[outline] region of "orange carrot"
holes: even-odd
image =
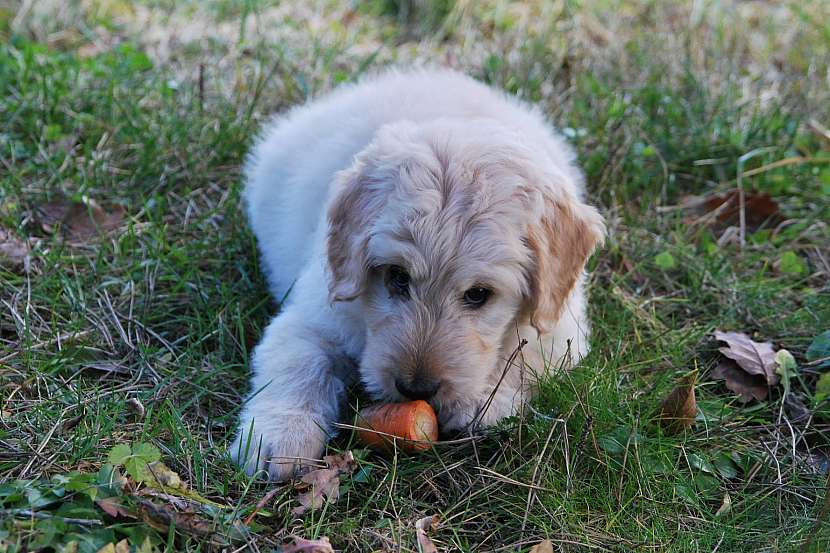
[[[378,450],[389,451],[394,436],[403,439],[396,441],[399,448],[409,452],[415,452],[429,449],[429,443],[438,440],[438,422],[434,411],[428,403],[422,400],[417,400],[413,402],[381,404],[375,405],[362,409],[358,416],[358,426],[363,428],[359,433],[359,439],[366,445]]]

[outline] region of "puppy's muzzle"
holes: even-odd
[[[398,379],[395,380],[395,386],[399,393],[408,399],[413,400],[429,400],[435,396],[440,386],[440,382],[431,379],[423,378],[416,378],[409,382]]]

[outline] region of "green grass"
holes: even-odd
[[[575,143],[592,195],[609,220],[609,241],[591,263],[592,353],[577,369],[545,381],[531,409],[488,432],[480,442],[438,449],[420,457],[389,459],[358,450],[359,470],[343,482],[339,501],[298,518],[291,514],[297,491],[282,488],[252,519],[248,547],[269,551],[295,536],[328,536],[338,551],[417,551],[413,521],[434,512],[442,518],[434,540],[446,551],[526,550],[548,537],[558,551],[796,551],[812,536],[811,552],[830,548],[827,526],[813,532],[826,493],[830,414],[812,401],[821,370],[804,355],[814,337],[830,327],[830,144],[808,125],[811,119],[830,127],[826,74],[830,41],[826,4],[794,3],[767,20],[710,6],[700,14],[649,2],[530,3],[527,13],[503,3],[377,2],[363,3],[344,20],[342,5],[326,5],[321,29],[302,32],[305,12],[298,8],[275,25],[271,3],[217,1],[204,4],[148,2],[149,23],[138,24],[136,10],[113,1],[44,14],[0,12],[0,138],[0,224],[33,248],[26,264],[0,263],[0,552],[49,547],[90,551],[127,537],[137,547],[147,535],[158,550],[210,549],[192,530],[157,530],[139,520],[109,518],[64,476],[90,486],[114,445],[143,442],[159,447],[163,461],[201,494],[231,509],[209,513],[221,534],[233,520],[245,519],[273,486],[251,481],[223,456],[247,387],[249,353],[276,307],[267,292],[239,203],[239,165],[262,118],[387,63],[412,59],[452,62],[479,78],[539,104]],[[706,378],[718,360],[715,328],[743,331],[791,351],[801,367],[790,391],[814,411],[809,421],[797,421],[776,388],[768,401],[740,404],[722,384]],[[770,194],[780,205],[779,221],[749,231],[746,246],[718,241],[725,229],[692,223],[688,212],[672,208],[687,195],[731,191],[739,178],[746,189]],[[61,196],[94,199],[105,211],[121,205],[127,214],[116,232],[76,244],[42,228],[39,207]],[[697,423],[683,436],[666,436],[653,425],[653,412],[681,375],[699,368]],[[229,23],[211,38],[166,49],[146,30],[175,30],[181,15]],[[332,451],[356,448],[348,432],[332,442]],[[142,418],[127,403],[134,397],[147,409]],[[732,510],[717,515],[728,493]],[[131,510],[139,500],[126,494],[122,499]],[[276,40],[274,28],[296,39]],[[782,158],[794,163],[769,169]]]

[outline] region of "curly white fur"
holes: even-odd
[[[297,464],[320,456],[340,412],[346,383],[357,377],[374,398],[391,402],[405,399],[401,391],[428,384],[443,430],[461,429],[472,422],[490,424],[509,414],[533,392],[534,372],[580,359],[587,351],[588,328],[582,282],[583,265],[603,236],[603,222],[596,210],[583,202],[583,180],[570,149],[535,109],[449,69],[389,72],[340,89],[274,120],[265,129],[246,166],[245,204],[274,296],[284,302],[254,352],[251,390],[231,453],[251,473],[265,468],[273,479],[286,478]],[[491,403],[487,401],[503,372],[508,357],[522,337],[531,343],[522,350],[524,359],[509,370]],[[464,293],[478,287],[490,292],[485,305],[472,309]],[[389,281],[394,271],[404,271],[410,279],[404,294]]]

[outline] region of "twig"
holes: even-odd
[[[59,520],[68,524],[74,524],[84,526],[103,526],[103,521],[95,519],[84,519],[64,517],[58,516],[43,512],[26,509],[7,509],[0,512],[16,517],[26,517],[40,519],[52,519]]]
[[[253,511],[247,516],[243,522],[246,526],[250,524],[253,519],[260,509],[261,509],[268,503],[281,491],[285,489],[285,485],[281,486],[278,486],[269,491],[256,505]]]
[[[538,490],[550,492],[555,491],[552,489],[537,485],[532,483],[530,484],[519,481],[497,472],[491,469],[481,466],[475,467],[484,474],[493,477],[499,481],[521,487],[525,487],[534,490]]]
[[[500,386],[513,364],[516,358],[521,352],[523,347],[528,343],[526,339],[523,338],[514,350],[506,362],[505,367],[499,379],[493,389],[488,398],[470,422],[467,427],[470,432],[475,428],[486,413],[490,406]]]

